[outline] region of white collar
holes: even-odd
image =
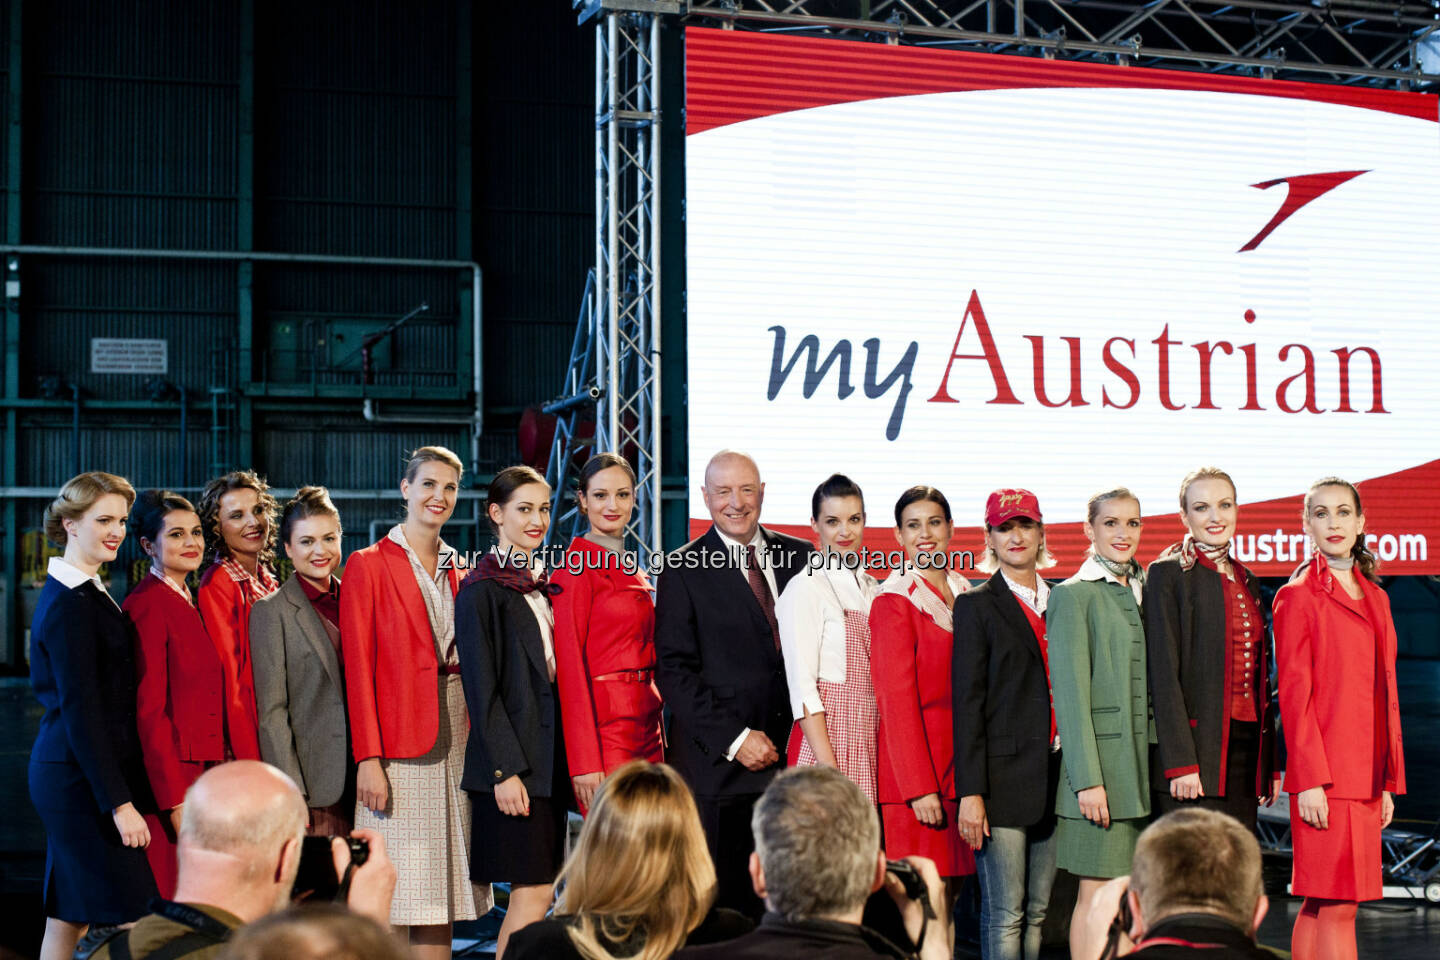
[[[746,546],[754,546],[759,553],[764,554],[768,546],[764,538],[761,527],[757,524],[755,531],[748,544],[744,544],[726,534],[716,525],[714,529],[724,544],[733,552],[738,551],[742,552]]]
[[[1137,577],[1129,577],[1129,584],[1124,584],[1112,573],[1100,564],[1091,556],[1087,556],[1085,560],[1070,580],[1097,581],[1103,580],[1123,586],[1128,586],[1135,596],[1138,605],[1141,601],[1144,588]]]
[[[74,589],[88,582],[92,582],[104,593],[105,589],[103,583],[97,574],[90,576],[59,556],[52,556],[48,563],[47,574],[60,582],[68,589]]]
[[[411,560],[417,564],[421,564],[418,556],[404,535],[403,524],[395,524],[387,534],[387,538],[401,546]],[[453,554],[454,550],[441,539],[437,539],[437,555],[442,558],[449,554]],[[454,568],[453,559],[448,567]],[[439,567],[437,567],[437,577],[439,572]]]
[[[1048,602],[1049,586],[1044,579],[1036,572],[1036,588],[1032,590],[1009,577],[1002,566],[999,571],[1006,585],[1015,596],[1038,613],[1044,614]]]

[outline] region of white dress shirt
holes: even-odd
[[[1090,581],[1106,580],[1120,585],[1120,580],[1091,556],[1087,557],[1075,574],[1072,579]],[[1142,604],[1143,592],[1143,586],[1139,578],[1131,576],[1127,578],[1129,587],[1134,595],[1137,605]]]
[[[47,574],[55,579],[68,589],[73,589],[82,585],[87,582],[93,582],[103,595],[107,597],[113,604],[114,599],[110,596],[98,574],[87,574],[61,557],[53,556],[48,560]]]
[[[1042,616],[1047,608],[1050,587],[1037,571],[1036,578],[1037,587],[1033,590],[1020,584],[1008,576],[1002,567],[1000,571],[1006,585],[1019,601],[1029,606],[1031,610]]]
[[[865,571],[847,569],[835,562],[838,554],[821,555],[832,562],[818,569],[804,569],[791,579],[775,606],[793,715],[796,719],[825,711],[818,692],[818,680],[839,684],[846,680],[846,637],[845,610],[856,610],[868,616],[872,599],[879,591],[879,583]]]
[[[523,594],[536,619],[541,637],[549,680],[553,683],[556,678],[556,664],[554,646],[554,612],[548,595],[539,590],[534,590]],[[544,573],[543,559],[532,554],[533,572],[537,579]],[[496,547],[491,550],[504,562],[506,558]]]

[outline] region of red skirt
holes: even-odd
[[[908,803],[880,803],[884,836],[885,852],[889,860],[915,855],[934,860],[940,877],[954,877],[971,875],[976,872],[973,851],[961,838],[957,826],[958,802],[953,800],[941,800],[945,819],[940,827],[931,827],[920,824]]]
[[[1320,830],[1306,824],[1300,819],[1296,796],[1291,794],[1291,833],[1294,852],[1293,893],[1298,896],[1359,902],[1382,898],[1381,816],[1382,799],[1352,800],[1328,798],[1328,829]]]

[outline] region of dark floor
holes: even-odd
[[[26,764],[40,712],[24,679],[0,678],[0,946],[16,951],[23,957],[35,957],[43,924],[39,892],[44,858],[44,835],[26,790]],[[1440,660],[1406,660],[1399,671],[1408,792],[1397,799],[1396,826],[1429,833],[1440,816]],[[1392,960],[1431,960],[1440,954],[1440,907],[1391,899],[1363,907],[1357,922],[1360,957]],[[1286,951],[1299,902],[1284,893],[1290,867],[1287,857],[1266,856],[1266,886],[1273,906],[1260,932],[1264,944]],[[494,918],[457,926],[457,947],[468,947],[468,955],[484,953],[495,928]],[[1073,882],[1063,877],[1057,886],[1056,918],[1067,915],[1074,900]],[[1047,950],[1047,957],[1064,957],[1062,925],[1055,926],[1057,944]],[[979,955],[962,943],[957,950],[958,957]]]

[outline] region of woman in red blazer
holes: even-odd
[[[1364,546],[1364,516],[1358,491],[1349,483],[1334,477],[1315,482],[1304,499],[1305,530],[1318,548],[1315,555],[1275,597],[1274,616],[1280,704],[1288,756],[1284,787],[1290,793],[1294,862],[1293,891],[1305,898],[1292,935],[1292,954],[1299,960],[1353,960],[1356,956],[1354,925],[1358,901],[1382,897],[1381,832],[1394,816],[1393,794],[1404,792],[1404,764],[1395,674],[1396,636],[1386,593],[1374,582],[1375,558]]]
[[[198,510],[206,537],[206,563],[197,591],[199,609],[225,672],[227,743],[234,759],[260,759],[258,728],[248,630],[249,615],[254,602],[277,591],[281,584],[273,572],[277,504],[265,481],[252,471],[235,471],[210,481],[202,492]]]
[[[200,519],[189,501],[170,491],[148,490],[136,499],[129,525],[152,562],[150,572],[132,590],[122,606],[136,626],[137,725],[145,767],[159,813],[145,813],[152,840],[146,852],[161,897],[174,898],[176,878],[176,843],[185,791],[208,766],[225,761],[223,668],[185,581],[200,565],[205,544]]]
[[[975,873],[973,854],[956,828],[958,807],[954,783],[954,742],[952,686],[953,605],[955,595],[969,590],[968,580],[950,568],[945,553],[954,531],[947,499],[934,487],[915,486],[904,492],[895,505],[896,535],[907,561],[886,579],[870,610],[872,680],[879,714],[877,783],[887,856],[893,859],[915,854],[933,859],[941,877],[954,878]],[[956,886],[947,880],[952,898]]]
[[[654,684],[654,608],[651,583],[634,555],[625,553],[623,538],[634,508],[635,473],[621,456],[607,453],[594,456],[581,468],[577,505],[590,524],[588,532],[571,543],[564,566],[551,577],[563,590],[551,598],[555,614],[555,658],[567,759],[577,801],[584,813],[604,777],[633,758],[662,762],[661,700]]]
[[[401,484],[406,518],[378,542],[353,553],[345,566],[340,604],[340,630],[353,754],[357,763],[355,825],[382,833],[398,874],[389,922],[407,929],[412,954],[421,960],[450,957],[453,921],[474,919],[492,906],[488,885],[473,887],[469,878],[471,808],[461,784],[469,727],[454,636],[454,599],[460,583],[456,553],[439,536],[455,507],[463,466],[454,453],[443,447],[421,447],[412,453]]]

